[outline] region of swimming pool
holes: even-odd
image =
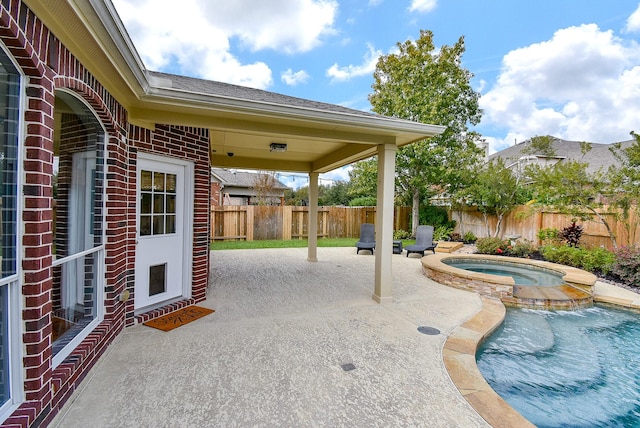
[[[476,355],[478,368],[491,387],[514,408],[538,427],[640,427],[640,353],[640,313],[599,306],[575,311],[546,311],[508,308],[506,317],[501,327],[482,344]]]

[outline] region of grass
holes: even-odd
[[[210,250],[249,249],[278,248],[303,248],[308,246],[308,240],[256,240],[254,241],[215,241],[210,244]],[[318,241],[318,247],[354,247],[358,238],[320,238]],[[410,245],[416,242],[411,240],[403,240],[403,246]]]

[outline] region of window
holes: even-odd
[[[20,318],[20,291],[18,277],[18,246],[20,207],[18,202],[20,149],[21,87],[21,76],[1,45],[0,48],[0,420],[4,419],[21,401],[22,391],[20,343],[21,339]]]
[[[104,248],[103,244],[104,182],[104,130],[91,109],[70,93],[59,91],[56,95],[54,110],[55,120],[54,146],[55,256],[53,267],[52,313],[54,366],[60,363],[102,318]]]

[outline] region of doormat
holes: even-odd
[[[214,312],[214,310],[196,306],[189,306],[166,315],[143,323],[144,325],[158,329],[167,332],[196,320],[209,314]]]

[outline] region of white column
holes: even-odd
[[[313,262],[317,262],[317,243],[318,221],[318,197],[319,191],[318,184],[319,173],[309,173],[309,204],[308,227],[308,255],[307,260]]]
[[[375,282],[373,299],[379,303],[392,303],[392,281],[393,228],[394,208],[395,162],[395,156],[397,148],[394,144],[378,145],[378,164],[376,230],[375,269]]]

